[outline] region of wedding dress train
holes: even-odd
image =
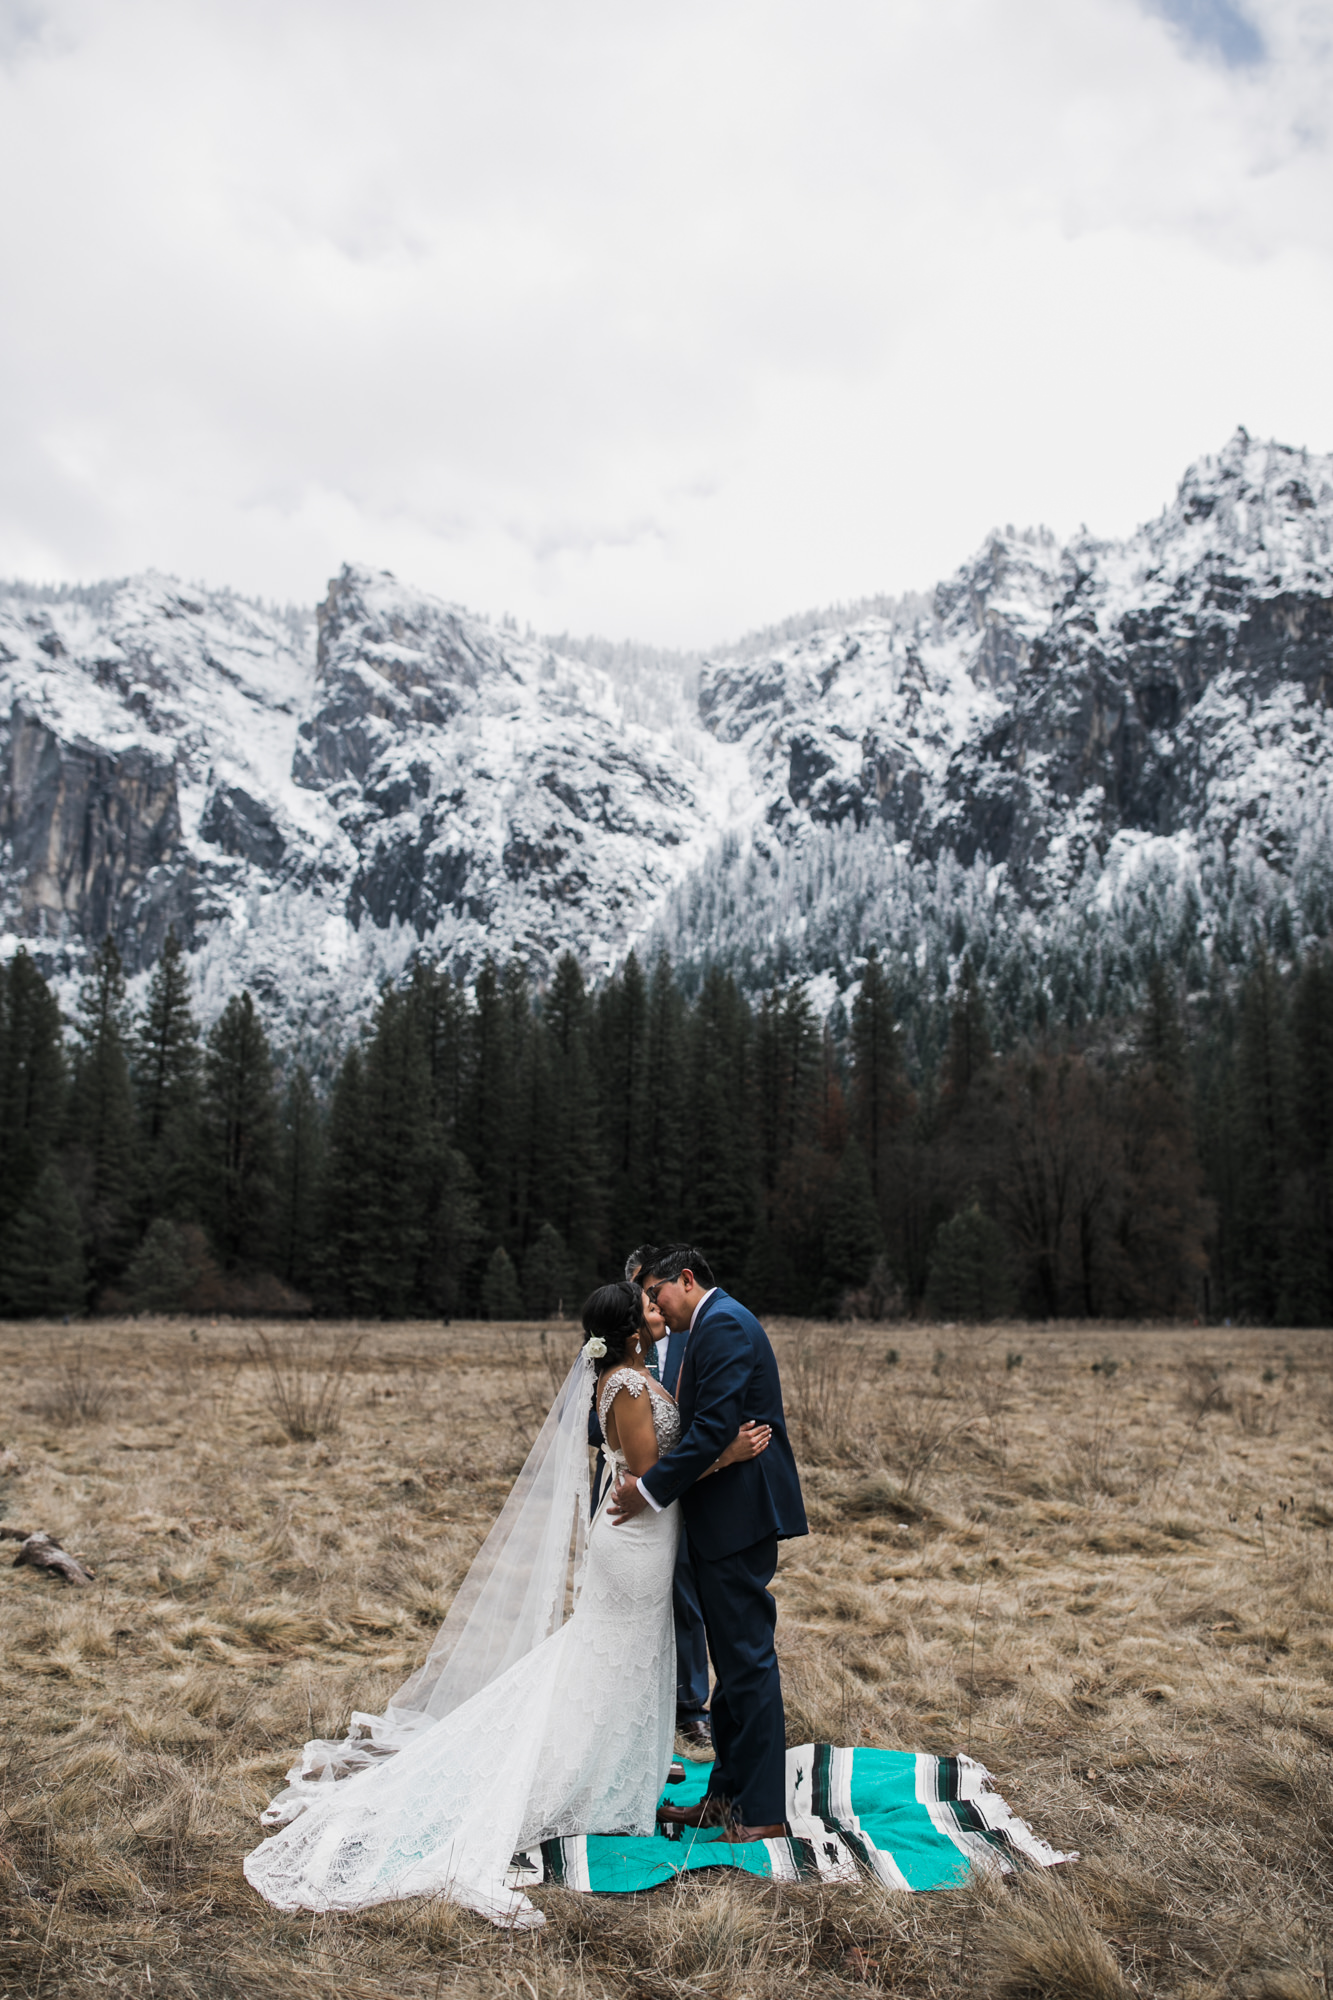
[[[513,1856],[546,1838],[589,1833],[651,1834],[671,1758],[676,1714],[672,1578],[680,1527],[677,1504],[613,1527],[604,1501],[589,1536],[581,1584],[569,1619],[440,1719],[424,1717],[391,1755],[361,1759],[367,1766],[333,1782],[307,1782],[329,1745],[312,1745],[269,1817],[300,1814],[245,1858],[245,1877],[269,1902],[282,1909],[352,1910],[409,1896],[441,1895],[508,1925],[531,1927],[545,1920],[505,1878]],[[599,1385],[602,1422],[619,1387],[650,1395],[660,1454],[672,1448],[681,1433],[676,1405],[656,1384],[637,1372],[618,1368]],[[625,1461],[607,1447],[614,1478]]]

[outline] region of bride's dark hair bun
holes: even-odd
[[[624,1360],[628,1341],[643,1327],[643,1295],[640,1286],[630,1280],[599,1286],[584,1303],[581,1317],[586,1340],[598,1340],[605,1343],[605,1356],[595,1356],[599,1368],[610,1367]]]

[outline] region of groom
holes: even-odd
[[[710,1710],[716,1758],[704,1803],[692,1809],[661,1808],[660,1818],[674,1823],[723,1825],[736,1843],[772,1838],[786,1831],[785,1723],[774,1633],[777,1606],[767,1588],[776,1570],[778,1541],[808,1533],[795,1461],[786,1435],[777,1361],[763,1327],[748,1310],[715,1286],[708,1264],[692,1246],[678,1244],[656,1252],[639,1279],[672,1330],[670,1370],[683,1428],[679,1443],[642,1476],[624,1475],[617,1485],[610,1512],[614,1523],[680,1499],[716,1681]],[[771,1444],[760,1456],[701,1478],[750,1418],[772,1426]]]

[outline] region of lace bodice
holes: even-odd
[[[681,1420],[675,1400],[653,1378],[627,1367],[611,1370],[598,1387],[598,1415],[605,1441],[605,1458],[618,1470],[624,1468],[627,1462],[623,1453],[612,1447],[607,1436],[607,1418],[617,1393],[623,1387],[636,1399],[647,1390],[650,1395],[653,1422],[660,1456],[673,1449],[681,1434]]]

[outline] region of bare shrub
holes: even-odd
[[[54,1424],[67,1427],[98,1422],[108,1415],[115,1401],[114,1387],[100,1372],[88,1355],[84,1343],[79,1341],[60,1358],[53,1378],[32,1407]]]
[[[886,1468],[895,1479],[900,1500],[910,1506],[916,1502],[930,1475],[940,1467],[950,1447],[977,1424],[979,1414],[956,1401],[945,1378],[933,1377],[929,1387],[908,1389],[893,1401],[879,1432],[879,1449]]]
[[[362,1343],[362,1337],[334,1337],[327,1342],[308,1330],[291,1339],[283,1341],[259,1332],[253,1346],[246,1345],[246,1361],[261,1370],[261,1401],[292,1441],[311,1441],[338,1431],[349,1386],[348,1377]]]
[[[1200,1357],[1190,1357],[1184,1364],[1181,1400],[1185,1408],[1200,1418],[1212,1411],[1228,1411],[1231,1407],[1221,1367],[1211,1360]]]
[[[553,1338],[547,1327],[540,1328],[537,1339],[511,1328],[505,1332],[501,1346],[509,1367],[509,1395],[512,1429],[525,1454],[568,1374],[580,1339],[576,1330],[565,1325],[562,1338],[559,1324]]]
[[[1244,1434],[1271,1436],[1276,1433],[1281,1415],[1281,1398],[1285,1385],[1275,1393],[1243,1380],[1236,1383],[1231,1392],[1230,1403],[1238,1429]]]
[[[987,1443],[998,1462],[1003,1464],[1008,1452],[1009,1438],[1006,1420],[1016,1401],[1012,1356],[1003,1369],[984,1354],[973,1354],[959,1359],[954,1364],[957,1384],[964,1403],[984,1430]]]
[[[1065,1489],[1073,1497],[1088,1503],[1100,1496],[1112,1496],[1121,1489],[1115,1473],[1121,1445],[1120,1429],[1113,1406],[1102,1403],[1084,1423],[1071,1428],[1066,1459]]]
[[[868,1363],[865,1345],[839,1332],[802,1327],[796,1334],[784,1374],[788,1418],[805,1461],[814,1464],[832,1464],[863,1459],[868,1442],[860,1394],[867,1377]]]

